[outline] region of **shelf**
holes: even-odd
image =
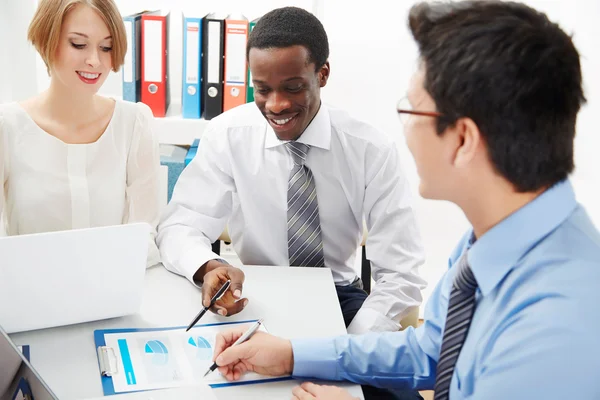
[[[202,119],[186,119],[181,116],[181,103],[171,103],[167,111],[166,117],[162,118],[155,118],[154,127],[160,143],[164,144],[191,145],[194,139],[201,137],[204,130],[209,121]]]

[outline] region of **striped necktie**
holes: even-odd
[[[467,336],[471,321],[475,308],[475,295],[478,284],[472,271],[468,263],[466,251],[459,261],[458,269],[453,284],[450,296],[446,321],[441,348],[440,357],[437,365],[434,400],[448,400],[451,381],[459,354]]]
[[[316,188],[312,173],[305,163],[309,145],[297,142],[287,142],[285,146],[292,157],[294,165],[290,174],[288,185],[288,244],[289,266],[324,267],[324,260],[322,238],[319,215]]]

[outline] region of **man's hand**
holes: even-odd
[[[245,278],[243,271],[228,264],[222,263],[216,260],[211,260],[205,264],[199,269],[194,278],[196,280],[202,282],[202,302],[205,307],[208,307],[212,298],[228,279],[231,281],[230,287],[210,310],[224,316],[228,316],[236,314],[243,310],[249,300],[245,298],[241,298],[243,285]]]
[[[310,382],[306,382],[301,385],[294,388],[292,392],[292,400],[315,400],[313,399],[322,400],[358,400],[358,398],[353,397],[345,390],[338,387],[319,385]]]
[[[247,341],[236,346],[232,346],[237,339],[244,334],[248,327],[226,331],[217,335],[213,359],[217,364],[222,375],[229,381],[239,380],[241,375],[249,371],[265,375],[278,376],[291,374],[293,369],[293,355],[291,342],[262,332],[257,332]]]

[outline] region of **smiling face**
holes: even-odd
[[[262,49],[252,48],[249,53],[249,65],[254,86],[255,103],[267,120],[280,140],[296,140],[303,133],[318,111],[320,106],[320,88],[325,86],[329,75],[329,63],[325,63],[322,67],[317,70],[315,64],[310,62],[308,50],[303,46],[296,45],[291,47]]]
[[[50,67],[50,72],[52,80],[74,90],[96,93],[105,81],[113,65],[112,58],[112,39],[108,27],[97,12],[85,5],[76,6],[67,13],[64,19],[54,62]]]

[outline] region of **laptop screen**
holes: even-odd
[[[56,400],[57,398],[51,391],[31,366],[22,353],[12,342],[3,329],[0,326],[0,400]]]

